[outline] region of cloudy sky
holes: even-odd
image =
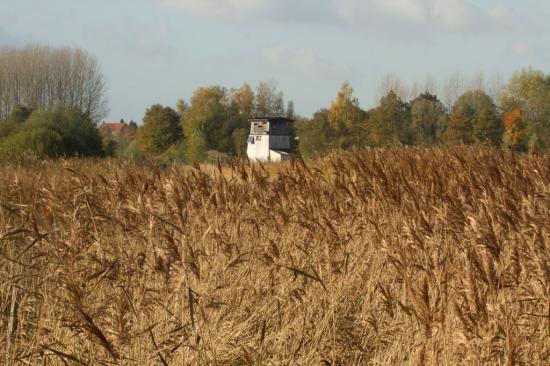
[[[188,100],[197,87],[207,85],[238,86],[246,81],[255,86],[259,80],[275,80],[288,98],[293,99],[298,113],[307,115],[329,104],[343,80],[350,80],[363,107],[375,105],[378,85],[386,74],[395,74],[408,82],[425,80],[428,74],[441,81],[457,71],[467,76],[483,72],[489,76],[498,74],[508,76],[515,70],[530,66],[550,72],[550,3],[542,0],[364,0],[9,0],[0,0],[0,45],[19,46],[30,44],[80,47],[95,55],[101,63],[107,81],[112,121],[122,118],[140,121],[146,108],[155,102],[174,106],[179,97]]]

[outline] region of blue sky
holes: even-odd
[[[483,72],[487,77],[498,74],[508,77],[513,71],[530,66],[549,72],[550,65],[550,2],[529,0],[332,0],[0,0],[0,45],[18,46],[37,44],[83,48],[98,58],[107,81],[111,120],[126,119],[140,121],[146,108],[155,102],[173,106],[180,97],[188,101],[196,87],[208,85],[236,87],[248,81],[253,87],[261,80],[275,80],[287,98],[294,100],[297,112],[305,116],[330,104],[343,80],[349,80],[364,109],[376,104],[378,86],[386,74],[397,75],[406,82],[423,81],[429,75],[441,82],[457,71],[468,77]]]

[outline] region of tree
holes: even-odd
[[[22,49],[12,48],[0,48],[0,119],[4,119],[19,105],[23,105],[32,110],[43,110],[61,108],[76,108],[89,115],[91,119],[97,122],[107,114],[107,103],[105,82],[97,59],[83,50],[67,48],[56,49],[48,47],[30,46]]]
[[[497,147],[501,145],[503,129],[502,128],[502,124],[497,114],[495,106],[491,107],[486,107],[482,108],[476,117],[472,121],[472,132],[473,134],[472,139],[474,143],[488,145]]]
[[[188,110],[189,106],[183,99],[178,99],[176,103],[176,111],[180,118],[184,115],[187,110]]]
[[[246,83],[238,89],[232,91],[231,102],[235,107],[240,115],[247,119],[252,117],[254,112],[255,96],[253,91],[249,84]]]
[[[184,117],[185,121],[183,128],[185,137],[188,138],[200,133],[205,142],[208,149],[223,150],[228,150],[232,147],[231,131],[229,131],[226,98],[226,89],[217,86],[211,87],[203,87],[196,90],[191,99],[191,104]]]
[[[173,144],[182,139],[182,133],[179,121],[179,117],[175,110],[169,107],[164,107],[158,104],[156,104],[147,109],[143,121],[143,125],[138,129],[137,136],[137,143],[139,148],[145,153],[151,155],[159,154],[164,152]]]
[[[447,120],[447,116],[444,105],[435,95],[425,92],[414,99],[411,103],[411,131],[414,144],[427,147],[435,145],[439,142],[442,134],[446,128]]]
[[[368,130],[368,140],[371,145],[379,147],[391,147],[403,144],[410,144],[413,140],[410,128],[410,109],[409,105],[401,100],[395,92],[391,91],[380,100],[379,106],[370,111],[367,128]]]
[[[452,75],[449,78],[444,84],[443,89],[443,95],[447,110],[451,110],[453,105],[454,105],[460,96],[460,95],[464,93],[464,88],[465,90],[464,83],[465,85],[464,79],[460,73],[457,72]]]
[[[186,135],[186,159],[189,163],[205,161],[204,160],[208,151],[205,137],[202,131],[197,129],[190,135]]]
[[[284,96],[282,92],[277,90],[277,85],[273,80],[268,82],[260,82],[257,87],[254,112],[256,116],[285,116],[284,100]]]
[[[503,123],[504,129],[503,142],[503,146],[510,149],[518,151],[526,151],[528,146],[527,145],[527,131],[526,126],[522,119],[522,112],[520,108],[514,108],[513,110],[506,112],[503,116]]]
[[[358,99],[353,96],[353,89],[346,80],[341,86],[336,98],[331,104],[328,113],[328,118],[329,124],[334,131],[344,131],[352,129],[359,123],[363,122],[365,112],[360,109]]]
[[[301,155],[305,158],[312,158],[320,156],[324,154],[331,149],[339,147],[334,139],[334,136],[331,132],[332,130],[329,124],[329,111],[326,109],[322,109],[314,114],[313,119],[300,119],[295,122],[295,128],[298,138],[298,149]]]
[[[378,88],[378,96],[384,96],[391,92],[395,94],[402,100],[408,100],[411,94],[410,88],[396,75],[388,74],[382,80]]]
[[[498,117],[496,107],[491,97],[481,90],[472,90],[466,92],[459,97],[454,106],[449,118],[447,129],[443,135],[444,141],[448,144],[468,144],[475,143],[486,144],[499,147],[502,136],[502,132],[501,123]]]
[[[246,128],[238,128],[234,130],[233,129],[232,136],[234,147],[234,153],[238,156],[244,155],[246,153],[247,145],[247,138],[249,134],[249,130]]]
[[[95,124],[88,115],[77,109],[59,108],[51,111],[36,111],[18,128],[13,130],[1,143],[0,150],[4,153],[21,154],[29,152],[41,157],[80,156],[97,156],[102,154],[102,142]]]
[[[525,132],[529,150],[550,148],[550,75],[547,75],[540,71],[529,68],[520,71],[513,76],[506,86],[502,94],[501,101],[502,109],[506,112],[511,112],[518,107],[521,111],[521,120],[525,125],[524,134]]]
[[[453,110],[449,116],[447,128],[443,135],[443,140],[447,145],[468,144],[472,143],[471,137],[472,135],[472,126],[470,118],[458,110]]]
[[[295,106],[293,101],[291,100],[289,100],[287,104],[286,117],[287,118],[293,120],[295,119]]]

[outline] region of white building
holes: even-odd
[[[290,124],[292,120],[281,117],[258,117],[250,120],[251,125],[250,134],[248,139],[247,154],[250,160],[268,161],[275,162],[285,160],[290,157],[291,147]]]

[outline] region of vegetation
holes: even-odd
[[[411,365],[497,365],[548,364],[550,360],[548,301],[550,250],[550,156],[471,148],[374,150],[331,153],[324,159],[307,162],[297,161],[264,167],[239,160],[216,168],[175,166],[162,169],[149,164],[137,165],[110,160],[64,160],[60,163],[33,161],[4,165],[0,173],[0,305],[1,314],[0,359],[6,364],[68,364],[255,365],[259,364],[340,365],[388,364]]]
[[[78,109],[87,114],[93,120],[97,122],[106,115],[107,109],[106,88],[104,79],[97,58],[80,49],[43,47],[39,46],[30,46],[23,49],[0,47],[0,121],[4,119],[18,107],[23,106],[31,110],[38,110],[62,108],[73,108]]]
[[[20,109],[16,109],[5,123],[0,123],[0,154],[9,157],[32,155],[51,158],[77,156],[100,156],[103,152],[102,142],[95,124],[88,116],[77,109],[58,108],[50,111],[38,111],[21,115]]]
[[[304,158],[315,158],[336,149],[350,150],[368,147],[389,148],[404,146],[430,147],[460,145],[481,145],[523,151],[541,151],[550,148],[550,75],[531,69],[525,69],[515,74],[505,85],[490,89],[480,76],[467,86],[458,74],[450,78],[440,91],[433,79],[428,79],[424,87],[414,85],[409,88],[394,75],[384,79],[379,90],[381,95],[378,105],[368,110],[362,109],[351,85],[345,81],[330,105],[315,112],[311,118],[296,116],[294,103],[286,100],[274,81],[260,82],[254,91],[247,83],[237,88],[207,86],[198,88],[188,102],[180,99],[174,108],[157,104],[147,108],[141,127],[128,129],[129,133],[102,133],[102,147],[97,146],[95,133],[89,121],[99,122],[106,110],[105,84],[96,59],[82,50],[28,47],[23,49],[4,48],[0,50],[0,148],[3,156],[25,156],[29,154],[40,157],[103,155],[129,159],[187,163],[202,162],[244,155],[249,127],[248,120],[254,116],[284,116],[295,119],[293,148]],[[445,103],[437,95],[438,90],[443,96]],[[76,147],[66,146],[73,140]]]

